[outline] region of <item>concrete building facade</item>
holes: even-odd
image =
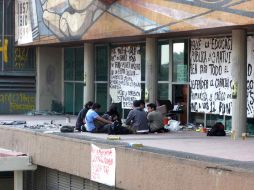
[[[253,26],[253,12],[248,7],[252,6],[252,1],[246,2],[216,1],[212,3],[204,1],[112,1],[95,0],[87,2],[49,1],[45,2],[37,0],[31,1],[20,0],[15,2],[17,8],[15,14],[16,23],[15,38],[17,47],[30,46],[36,49],[36,110],[52,110],[52,101],[60,102],[63,106],[65,113],[76,114],[85,102],[92,100],[102,103],[102,112],[106,110],[110,103],[119,103],[119,108],[122,108],[124,117],[128,112],[133,99],[144,99],[148,102],[155,102],[159,100],[170,100],[173,105],[182,105],[184,111],[179,118],[184,125],[189,122],[211,126],[217,121],[223,122],[228,129],[232,128],[239,135],[247,130],[251,133],[254,129],[253,110],[252,48],[253,44],[252,30]],[[232,91],[236,88],[236,96],[232,96]],[[239,105],[244,111],[238,114]],[[30,6],[25,9],[21,7],[26,4]],[[237,125],[235,121],[242,121]],[[245,91],[248,96],[245,100]],[[244,66],[238,69],[239,65]],[[23,10],[27,10],[26,15]]]
[[[210,126],[220,120],[239,137],[246,132],[253,132],[254,128],[253,85],[253,75],[252,70],[254,62],[253,50],[254,46],[253,28],[254,20],[254,1],[198,1],[176,0],[172,1],[152,0],[91,0],[87,1],[49,0],[15,0],[15,41],[16,49],[22,48],[34,50],[35,62],[34,79],[36,79],[36,90],[33,101],[26,97],[21,99],[25,101],[30,101],[37,111],[52,110],[52,101],[59,102],[63,105],[65,113],[76,114],[82,107],[84,103],[91,100],[98,102],[102,105],[102,113],[113,102],[118,104],[122,111],[122,115],[126,116],[134,99],[143,99],[147,102],[155,102],[159,100],[170,100],[173,105],[183,106],[183,113],[178,117],[183,124],[190,122]],[[164,182],[173,177],[174,172],[179,172],[178,167],[187,171],[182,177],[187,178],[195,173],[206,182],[211,173],[214,174],[211,189],[234,188],[237,183],[228,184],[224,182],[231,179],[235,182],[245,180],[246,189],[251,189],[253,176],[249,173],[245,173],[243,178],[241,171],[228,171],[228,168],[218,170],[214,165],[201,167],[197,162],[190,164],[180,160],[155,154],[131,151],[125,148],[117,149],[119,157],[116,186],[125,189],[154,189],[160,187],[167,190],[168,184]],[[81,146],[82,142],[68,140],[62,144],[67,139],[34,134],[2,128],[0,131],[4,137],[0,146],[25,152],[33,155],[34,163],[45,168],[40,169],[45,173],[53,173],[51,169],[88,179],[90,178],[90,145]],[[147,178],[155,171],[159,172],[158,168],[149,168],[148,165],[156,161],[166,175],[158,183],[152,180],[147,182]],[[183,183],[172,184],[172,188],[184,189],[194,182],[198,189],[203,189],[205,185],[197,177],[196,181],[187,180]],[[147,173],[140,169],[135,175],[143,176],[139,181],[136,176],[124,176],[141,167],[150,169]],[[74,154],[66,158],[63,148]],[[134,163],[130,167],[123,164],[130,160]],[[218,179],[222,172],[225,176],[224,181]],[[20,108],[24,106],[16,104],[11,107]],[[32,147],[30,142],[40,142]],[[51,159],[52,155],[56,155],[57,160]],[[170,167],[169,171],[165,170],[164,165]],[[11,143],[14,135],[16,143]],[[58,177],[63,174],[56,171]],[[76,165],[69,165],[74,160]],[[71,182],[72,176],[67,177]],[[170,161],[173,165],[166,165]],[[43,149],[38,152],[38,147]],[[145,153],[145,157],[140,156]],[[142,163],[139,159],[144,159]],[[79,163],[84,160],[84,164]],[[4,67],[4,58],[2,63]]]

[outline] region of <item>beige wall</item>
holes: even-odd
[[[51,106],[52,100],[56,100],[61,101],[63,100],[63,82],[62,78],[63,72],[62,74],[63,67],[62,50],[61,48],[43,47],[37,47],[36,54],[36,106],[36,110],[51,110]]]
[[[158,189],[163,190],[175,189],[184,190],[186,189],[191,190],[252,190],[254,186],[254,172],[222,166],[218,164],[185,159],[163,154],[158,154],[146,151],[142,151],[137,149],[132,149],[118,145],[114,145],[116,148],[116,186],[124,189],[139,190],[143,189],[150,190]],[[34,163],[40,165],[85,178],[90,178],[90,146],[91,142],[87,141],[45,134],[5,127],[0,127],[0,147],[7,148],[18,151],[24,152],[32,156]],[[108,148],[112,146],[103,144],[96,144],[103,148]]]

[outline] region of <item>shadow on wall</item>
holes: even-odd
[[[64,111],[63,106],[61,102],[56,100],[52,100],[51,107],[51,111],[61,113],[63,113],[63,109]]]

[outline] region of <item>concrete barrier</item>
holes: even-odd
[[[107,148],[116,147],[116,184],[117,188],[136,190],[144,189],[148,190],[161,189],[159,190],[167,189],[210,190],[252,190],[254,187],[254,171],[241,168],[226,166],[218,163],[191,159],[180,157],[161,151],[150,151],[146,148],[138,149],[129,148],[123,144],[111,143],[105,143],[91,139],[85,140],[72,138],[51,134],[45,134],[28,130],[19,129],[12,127],[6,127],[0,126],[0,147],[22,152],[32,156],[34,165],[35,164],[54,169],[81,177],[90,179],[90,147],[91,143],[103,148]]]

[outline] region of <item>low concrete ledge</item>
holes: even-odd
[[[0,158],[0,171],[13,171],[32,170],[36,170],[38,166],[31,163],[31,158],[28,156],[18,156],[16,157],[4,157]]]
[[[161,150],[156,150],[146,147],[139,149],[128,148],[126,143],[107,142],[91,138],[85,139],[77,139],[57,134],[45,134],[38,132],[10,127],[0,126],[0,147],[22,152],[32,156],[34,164],[40,165],[85,178],[90,178],[90,144],[93,143],[103,148],[107,148],[116,147],[116,186],[119,188],[136,190],[145,189],[166,189],[211,190],[217,189],[250,190],[254,188],[254,174],[253,170],[248,170],[244,168],[238,168],[234,166],[201,160],[178,156],[169,152],[166,153]]]

